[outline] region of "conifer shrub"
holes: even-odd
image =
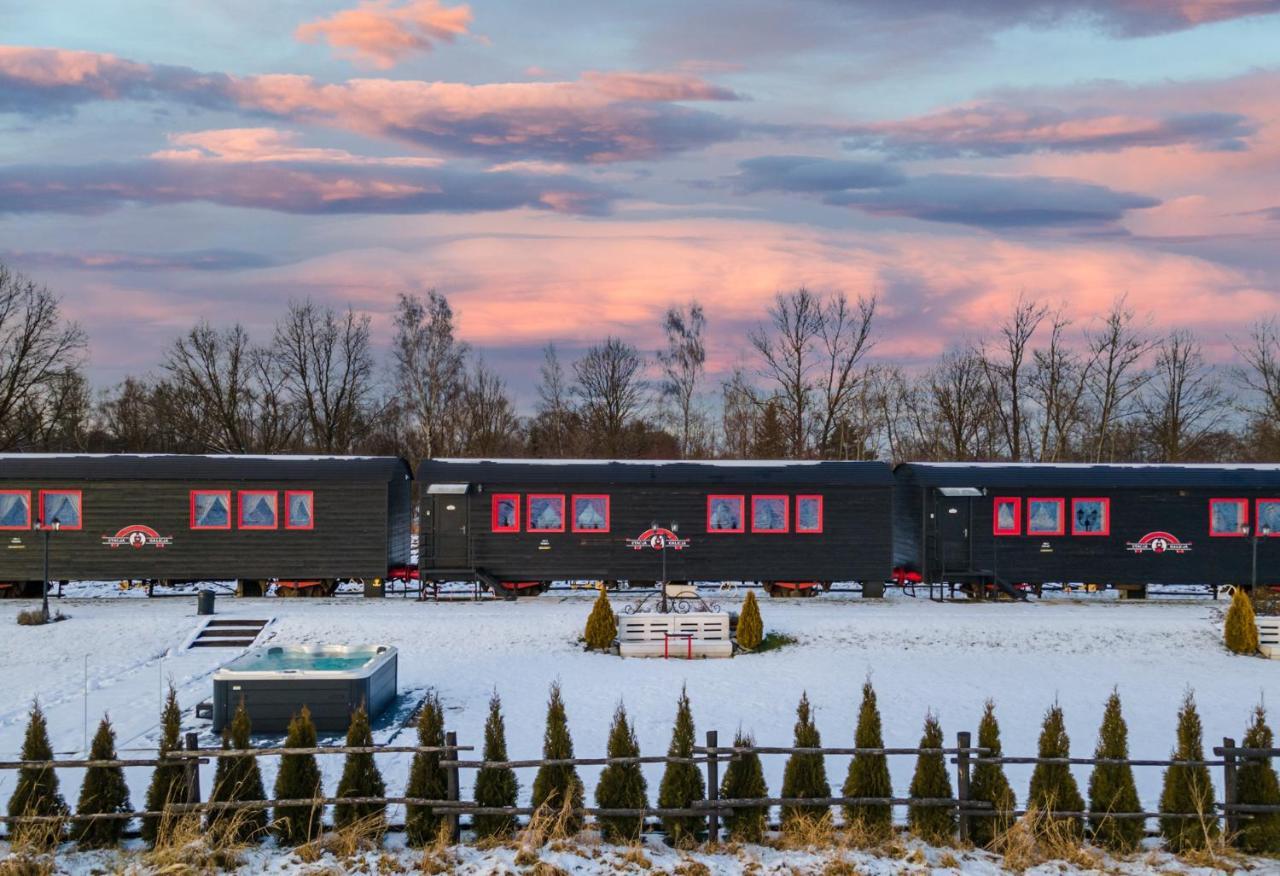
[[[513,807],[517,804],[518,784],[514,770],[508,767],[489,767],[485,766],[476,773],[474,799],[482,807]],[[491,697],[484,732],[483,760],[487,762],[503,762],[508,760],[505,725],[499,696],[495,690]],[[505,837],[510,835],[516,827],[515,817],[509,815],[490,815],[478,814],[473,817],[473,828],[477,837]]]
[[[8,803],[8,815],[15,818],[65,815],[69,811],[60,792],[57,775],[52,768],[30,766],[21,768]],[[54,758],[49,738],[46,719],[38,702],[32,702],[20,759],[27,761],[48,761]],[[51,830],[50,823],[19,820],[9,823],[10,839],[14,845],[34,844],[63,834],[61,826],[55,823]]]
[[[617,626],[616,617],[611,607],[605,586],[601,586],[587,621],[584,636],[588,648],[592,650],[605,651],[610,649],[617,634]]]
[[[1064,822],[1062,826],[1069,837],[1078,838],[1083,834],[1079,817],[1055,818],[1054,813],[1084,811],[1085,804],[1069,765],[1061,763],[1038,763],[1033,770],[1029,791],[1028,804],[1043,816]],[[1039,738],[1038,756],[1042,758],[1070,758],[1070,739],[1066,732],[1063,710],[1056,704],[1047,711]]]
[[[762,643],[764,636],[763,625],[758,603],[754,591],[747,591],[738,620],[736,631],[736,639],[739,646],[744,649],[750,651],[754,650]]]
[[[1225,619],[1224,632],[1225,644],[1232,653],[1251,655],[1257,653],[1259,646],[1259,639],[1254,608],[1252,600],[1242,587],[1236,586]]]
[[[564,811],[563,828],[567,834],[577,833],[582,827],[581,809],[583,805],[584,787],[575,767],[571,765],[543,765],[536,772],[532,789],[531,802],[535,810],[545,807],[549,816]],[[574,751],[559,683],[552,683],[549,697],[544,736],[543,758],[548,760],[573,759]]]
[[[740,755],[729,763],[720,790],[720,799],[746,799],[767,798],[768,792],[760,757],[755,751]],[[763,839],[767,820],[767,806],[734,808],[724,818],[725,825],[734,841],[757,843]],[[749,748],[755,745],[753,737],[739,730],[734,739],[734,748]]]
[[[1013,813],[1016,808],[1016,796],[1011,787],[1002,764],[978,762],[972,769],[970,786],[970,799],[990,803],[996,815],[990,817],[973,817],[970,821],[970,838],[977,847],[987,847],[1014,823]],[[993,700],[987,700],[978,730],[978,747],[987,750],[980,758],[998,758],[1002,756],[1002,746],[999,725],[995,715]]]
[[[344,767],[335,798],[385,797],[385,785],[372,753],[348,753],[345,757]],[[380,803],[344,803],[337,803],[334,808],[334,825],[340,829],[357,825],[374,833],[381,833],[384,826],[385,814],[385,805]],[[346,739],[347,747],[367,747],[373,745],[372,733],[366,708],[362,703],[352,715]]]
[[[658,800],[659,808],[674,809],[685,809],[705,797],[705,785],[701,770],[693,763],[667,763],[660,783]],[[696,743],[695,726],[687,691],[683,688],[677,704],[677,710],[668,757],[693,758]],[[669,816],[662,819],[667,841],[673,845],[682,846],[697,841],[704,831],[705,819],[695,816]]]
[[[1243,760],[1237,770],[1236,788],[1238,802],[1242,804],[1280,806],[1280,782],[1269,758]],[[1241,849],[1252,854],[1280,855],[1280,813],[1255,814],[1252,818],[1243,820],[1238,842]],[[1242,746],[1246,748],[1270,749],[1274,747],[1274,736],[1266,721],[1265,708],[1260,704],[1254,711],[1253,719],[1244,736]]]
[[[274,797],[278,800],[302,800],[322,798],[322,779],[316,756],[311,754],[290,754],[282,756],[274,787]],[[275,809],[272,830],[281,845],[294,846],[303,844],[317,837],[322,831],[323,805],[280,806]],[[284,748],[314,748],[317,744],[317,733],[309,710],[304,705],[299,714],[291,717]]]
[[[255,755],[245,754],[218,758],[210,802],[233,802],[260,801],[266,799],[263,783]],[[207,813],[207,828],[221,841],[238,844],[258,839],[267,828],[267,813],[265,809],[245,808],[241,809],[212,809]],[[222,750],[251,750],[251,722],[242,698],[235,712],[230,727],[224,730],[222,737]]]
[[[445,769],[439,765],[445,758],[438,752],[416,752],[413,758],[406,790],[406,797],[429,800],[445,800],[448,792],[448,777]],[[421,747],[442,748],[446,743],[443,707],[437,695],[433,692],[427,695],[417,718],[417,744]],[[433,812],[429,806],[411,804],[406,807],[406,837],[411,846],[429,845],[436,839],[446,818],[443,813]]]
[[[77,805],[77,814],[117,814],[131,811],[128,788],[122,767],[93,766],[86,769]],[[126,825],[125,819],[78,820],[73,828],[73,836],[78,844],[86,848],[102,848],[117,845]],[[115,734],[108,717],[104,716],[93,738],[89,759],[93,761],[116,761]]]
[[[1214,790],[1207,766],[1195,764],[1203,761],[1203,730],[1192,692],[1188,690],[1178,714],[1177,742],[1170,759],[1175,762],[1165,771],[1160,802],[1160,812],[1172,815],[1185,814],[1193,818],[1160,818],[1160,831],[1170,849],[1176,853],[1205,848],[1217,834],[1217,818],[1214,806]]]
[[[1144,832],[1143,820],[1107,817],[1112,815],[1142,811],[1131,766],[1127,763],[1098,763],[1094,768],[1089,781],[1089,811],[1096,814],[1090,817],[1094,842],[1112,851],[1124,853],[1133,851],[1140,845]],[[1113,691],[1107,701],[1094,755],[1095,759],[1122,760],[1128,758],[1127,725],[1122,714],[1121,702],[1117,692]]]
[[[852,759],[842,790],[844,797],[885,798],[892,797],[892,788],[887,760],[884,754],[857,753]],[[861,749],[879,749],[884,747],[881,718],[874,689],[869,679],[864,682],[855,735],[855,747]],[[846,823],[860,825],[863,830],[875,835],[886,835],[891,828],[892,811],[888,804],[854,804],[844,806]]]
[[[816,753],[794,753],[789,756],[785,767],[781,794],[783,798],[807,799],[830,798],[830,787],[827,779],[823,755]],[[794,729],[794,748],[821,748],[821,738],[812,717],[810,704],[804,691],[797,707],[797,719]],[[829,807],[819,804],[815,805],[797,804],[782,807],[781,816],[784,829],[802,819],[815,820],[828,814]]]
[[[953,795],[945,758],[941,752],[920,752],[908,795],[914,799],[951,799]],[[956,820],[955,811],[949,807],[908,805],[908,826],[912,833],[929,843],[936,844],[950,843],[954,835]],[[942,749],[945,743],[942,729],[936,716],[927,712],[919,748],[924,749]]]
[[[644,809],[647,805],[647,785],[639,763],[615,763],[607,765],[601,774],[595,792],[597,807],[615,809]],[[640,756],[639,744],[632,725],[628,720],[624,706],[619,702],[613,717],[608,738],[607,753],[608,758],[627,758]],[[643,816],[600,816],[598,820],[603,838],[607,841],[627,843],[638,841],[643,827]]]
[[[181,761],[174,760],[161,764],[154,769],[146,795],[145,810],[153,812],[162,811],[167,803],[182,803],[186,801],[187,791],[185,767]],[[175,688],[170,684],[161,716],[162,733],[158,751],[158,758],[163,760],[167,754],[181,749],[181,714]],[[143,840],[153,847],[175,817],[168,818],[150,816],[142,818],[141,833]]]

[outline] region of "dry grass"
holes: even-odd
[[[451,847],[451,827],[447,820],[442,822],[432,842],[423,849],[422,857],[419,863],[419,868],[423,873],[432,874],[448,873],[454,871],[457,861],[457,856]]]
[[[797,815],[785,821],[777,839],[769,844],[783,852],[819,848],[831,848],[838,845],[839,836],[832,813],[828,811],[820,816],[814,815]]]
[[[296,848],[295,852],[304,862],[312,863],[320,860],[327,854],[344,863],[353,861],[360,854],[378,849],[381,838],[385,831],[385,822],[379,814],[374,814],[344,827],[325,832],[318,837]]]
[[[945,869],[959,869],[961,865],[960,861],[951,851],[944,851],[939,858],[938,866]]]
[[[549,862],[538,860],[532,867],[529,872],[530,876],[569,876],[569,872]]]
[[[653,866],[652,862],[644,852],[643,847],[638,843],[629,846],[618,854],[619,861],[627,865],[636,867],[642,870],[649,870]]]
[[[1001,855],[1005,867],[1017,873],[1048,862],[1062,861],[1087,869],[1097,869],[1103,865],[1103,856],[1083,843],[1078,828],[1066,819],[1052,817],[1032,807],[1025,815],[996,837],[992,844],[992,850]]]
[[[672,872],[674,876],[711,876],[711,871],[709,867],[701,862],[691,858],[685,857],[676,865]]]
[[[237,868],[241,865],[246,846],[228,841],[226,837],[236,836],[234,831],[249,815],[243,809],[232,813],[229,821],[224,822],[225,831],[205,832],[199,815],[186,815],[165,823],[166,829],[160,832],[155,847],[143,855],[143,861],[150,872],[173,874],[213,874]]]
[[[56,872],[55,858],[51,855],[34,855],[27,853],[15,853],[0,861],[0,876],[51,876]]]

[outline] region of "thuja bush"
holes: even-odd
[[[1131,766],[1127,763],[1099,763],[1094,768],[1089,781],[1089,811],[1094,814],[1090,818],[1094,841],[1107,849],[1120,852],[1132,852],[1140,844],[1145,831],[1142,819],[1113,817],[1122,814],[1142,811]],[[1121,702],[1117,692],[1113,691],[1107,701],[1094,755],[1097,760],[1127,760],[1129,753],[1127,737],[1127,725],[1122,715]]]
[[[639,763],[615,763],[607,765],[601,774],[595,792],[597,807],[611,809],[644,809],[647,804],[647,785]],[[613,717],[608,738],[607,753],[608,758],[631,758],[640,756],[639,744],[632,725],[628,720],[624,706],[619,702]],[[643,826],[643,818],[638,815],[602,816],[598,819],[603,837],[609,842],[633,842],[638,840]]]
[[[96,815],[125,813],[131,811],[129,792],[122,767],[117,766],[93,766],[87,768],[81,788],[77,808],[78,815]],[[126,825],[126,819],[113,818],[97,820],[80,820],[74,825],[73,836],[79,845],[88,848],[114,847],[119,841]],[[114,730],[108,717],[104,716],[94,736],[89,757],[93,761],[113,761],[117,759]]]
[[[439,751],[414,753],[405,796],[412,798],[430,800],[442,800],[447,798],[447,773],[440,763],[444,759]],[[426,748],[440,748],[446,744],[443,708],[435,692],[428,695],[419,713],[417,721],[417,745]],[[427,806],[411,804],[406,807],[406,835],[410,845],[419,846],[434,842],[445,820],[445,814],[434,812]]]
[[[883,753],[860,753],[853,756],[842,790],[844,797],[881,798],[893,797],[887,758]],[[874,689],[869,679],[864,682],[855,735],[855,747],[859,749],[880,749],[884,747],[881,718]],[[873,834],[887,834],[891,827],[892,811],[888,804],[856,804],[844,806],[846,822],[860,824],[862,829]]]
[[[1280,782],[1270,760],[1265,758],[1244,759],[1238,767],[1236,785],[1238,802],[1242,804],[1280,806]],[[1254,854],[1280,854],[1280,812],[1257,814],[1243,823],[1238,841],[1241,849]],[[1260,704],[1254,711],[1253,719],[1243,738],[1243,748],[1269,749],[1274,747],[1274,736],[1266,721],[1265,708]]]
[[[517,801],[518,785],[516,774],[510,767],[484,766],[476,773],[474,799],[478,805],[486,807],[514,807]],[[505,728],[500,699],[496,691],[491,695],[484,733],[483,760],[488,763],[506,762],[508,758]],[[506,837],[514,831],[516,823],[514,816],[477,814],[473,818],[473,828],[477,837]]]
[[[345,757],[344,768],[335,797],[340,798],[360,798],[383,797],[385,793],[385,785],[372,753],[348,753]],[[385,805],[380,803],[341,802],[334,806],[334,822],[336,827],[343,828],[359,825],[361,829],[374,833],[381,833],[385,817]],[[370,747],[373,743],[371,728],[366,707],[362,704],[352,715],[346,739],[347,747]]]
[[[1034,768],[1030,784],[1028,804],[1044,816],[1053,818],[1056,812],[1078,812],[1084,810],[1084,802],[1075,779],[1066,763],[1038,763]],[[1070,740],[1065,728],[1065,722],[1062,708],[1055,703],[1046,714],[1039,739],[1038,754],[1041,758],[1070,758]],[[1083,833],[1079,817],[1070,816],[1061,819],[1069,836],[1078,837]]]
[[[758,602],[753,591],[747,591],[738,620],[736,631],[736,639],[740,647],[749,651],[759,647],[764,637],[763,625]]]
[[[310,800],[323,797],[321,775],[315,754],[289,754],[282,756],[274,787],[274,797],[278,800]],[[295,806],[280,806],[275,809],[272,830],[280,844],[288,846],[300,845],[318,836],[322,828],[323,805],[314,804]],[[299,713],[291,717],[284,748],[314,748],[317,744],[317,733],[309,710],[304,706]]]
[[[952,799],[952,789],[944,755],[939,751],[922,751],[918,756],[916,768],[909,790],[911,798],[925,800]],[[931,806],[909,805],[908,810],[908,824],[911,832],[928,842],[936,844],[950,843],[955,830],[956,816],[954,809],[943,806]],[[942,729],[936,716],[929,712],[926,716],[919,749],[942,749],[945,743]]]
[[[210,802],[235,802],[258,801],[266,799],[263,783],[255,755],[246,754],[218,758]],[[267,811],[259,808],[211,809],[207,818],[207,826],[218,838],[231,843],[242,843],[259,838],[267,828]],[[222,750],[242,750],[248,752],[251,748],[251,722],[242,699],[234,714],[230,727],[222,733]]]
[[[166,755],[181,748],[181,713],[174,686],[170,685],[161,716],[162,731],[158,755],[162,763],[154,769],[146,796],[145,805],[146,811],[157,812],[162,811],[167,803],[185,803],[187,789],[184,766],[180,761],[174,760],[163,762]],[[142,819],[141,831],[142,839],[153,846],[176,817],[147,816]]]
[[[970,788],[971,800],[990,803],[995,814],[990,817],[975,817],[971,819],[970,837],[975,846],[987,847],[1011,826],[1014,820],[1013,813],[1016,808],[1016,797],[1005,773],[1003,764],[980,762],[973,766]],[[1000,730],[992,700],[987,700],[978,730],[978,747],[986,751],[979,758],[999,759],[1002,755]]]
[[[696,801],[704,799],[706,790],[701,770],[695,764],[668,762],[660,782],[658,802],[660,808],[687,809]],[[683,688],[677,704],[677,711],[668,756],[681,758],[694,758],[695,727],[687,691]],[[662,819],[667,841],[674,845],[685,845],[698,839],[705,826],[704,819],[694,816],[667,816]]]
[[[1171,816],[1180,815],[1192,817],[1161,817],[1160,831],[1170,849],[1179,852],[1205,848],[1217,834],[1217,820],[1214,805],[1214,790],[1203,754],[1202,727],[1192,692],[1187,691],[1178,715],[1177,741],[1170,758],[1174,763],[1165,771],[1159,811]]]
[[[785,766],[781,797],[786,798],[811,799],[830,797],[830,787],[826,775],[824,758],[822,754],[797,752],[790,755]],[[810,704],[804,691],[797,708],[797,719],[794,729],[794,748],[821,748],[821,737],[812,717]],[[782,822],[784,827],[801,819],[817,819],[828,813],[828,807],[820,804],[816,805],[797,804],[782,807]]]
[[[606,651],[610,649],[617,634],[617,625],[616,618],[608,598],[606,588],[602,585],[599,590],[599,594],[594,603],[586,624],[584,635],[588,648],[595,650]]]
[[[19,819],[10,823],[10,839],[16,845],[40,842],[51,837],[61,836],[61,825],[54,824],[51,830],[49,822],[27,821],[21,817],[59,816],[67,814],[68,810],[60,791],[58,777],[53,768],[31,766],[20,768],[8,806],[8,816]],[[48,761],[53,759],[53,751],[48,735],[47,722],[38,702],[32,702],[21,754],[23,761]]]
[[[755,751],[740,755],[729,763],[720,790],[720,799],[765,799],[768,793],[760,757]],[[767,817],[767,806],[753,807],[734,808],[724,818],[726,828],[734,839],[741,842],[758,842],[763,839]],[[734,739],[734,748],[751,748],[755,745],[753,737],[739,730]]]
[[[572,834],[581,830],[582,822],[580,811],[583,805],[584,793],[583,784],[574,765],[543,765],[536,772],[532,789],[531,802],[534,809],[546,808],[553,815],[564,810],[566,816],[561,823],[565,832]],[[544,735],[543,758],[549,760],[573,759],[573,743],[568,727],[567,716],[559,684],[553,682],[549,698]]]
[[[1244,588],[1236,586],[1226,616],[1224,628],[1225,643],[1229,650],[1238,654],[1255,654],[1259,648],[1259,639],[1253,603],[1249,595],[1245,593]]]

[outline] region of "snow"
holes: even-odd
[[[1075,594],[1018,604],[937,603],[903,596],[871,601],[829,592],[813,599],[761,600],[765,627],[796,637],[797,643],[769,653],[706,661],[629,660],[584,651],[577,642],[595,592],[582,590],[518,601],[422,602],[399,598],[217,600],[218,618],[271,618],[257,644],[384,644],[398,647],[400,700],[394,715],[374,726],[377,742],[411,743],[413,730],[398,726],[430,687],[438,692],[461,743],[480,746],[488,696],[495,690],[502,696],[511,758],[538,757],[548,685],[560,681],[578,756],[602,756],[613,706],[624,700],[645,754],[666,751],[679,688],[687,685],[699,733],[716,728],[724,744],[742,726],[763,745],[790,745],[796,702],[807,690],[825,745],[851,746],[862,681],[870,677],[877,690],[888,746],[914,746],[927,710],[938,713],[950,743],[959,729],[975,732],[985,698],[994,698],[1007,755],[1033,755],[1043,713],[1054,701],[1062,705],[1076,756],[1091,754],[1105,699],[1114,688],[1122,695],[1133,757],[1165,758],[1174,743],[1175,716],[1185,691],[1195,691],[1208,747],[1241,735],[1255,703],[1280,695],[1280,662],[1229,655],[1220,643],[1223,603],[1204,599],[1117,601],[1102,594]],[[55,751],[78,755],[104,710],[116,725],[121,753],[154,750],[163,684],[172,679],[185,712],[184,726],[212,744],[208,721],[194,719],[193,706],[212,695],[211,674],[243,652],[233,649],[183,649],[205,619],[196,616],[194,598],[159,599],[75,598],[56,602],[70,620],[43,627],[18,627],[13,617],[30,602],[1,602],[0,758],[17,758],[30,702],[38,696],[48,715]],[[403,789],[410,755],[388,755],[378,758],[391,794]],[[1162,770],[1141,766],[1134,771],[1144,807],[1156,808]],[[905,792],[914,766],[912,757],[890,758],[894,789]],[[779,791],[785,757],[763,757],[770,791]],[[826,768],[833,788],[841,785],[849,758],[830,757]],[[128,770],[135,805],[140,803],[150,770]],[[80,779],[77,770],[59,770],[63,794],[74,801]],[[1007,768],[1020,799],[1025,798],[1030,766]],[[341,757],[322,757],[321,765],[330,790],[341,772]],[[0,806],[7,801],[16,774],[0,772]],[[661,767],[645,767],[651,796],[656,794]],[[744,591],[713,595],[735,611]],[[522,801],[527,801],[533,770],[519,771]],[[590,795],[600,769],[580,769]],[[274,779],[275,759],[262,759],[268,789]],[[472,771],[462,771],[463,794],[469,796]],[[615,610],[640,597],[615,595]],[[1074,769],[1083,789],[1089,770]]]
[[[782,459],[772,460],[652,459],[613,459],[595,458],[573,459],[545,458],[432,458],[429,462],[449,464],[465,464],[488,463],[509,465],[611,465],[660,466],[677,465],[742,468],[755,467],[794,467],[839,464],[866,465],[866,462],[809,460]]]

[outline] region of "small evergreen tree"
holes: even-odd
[[[736,638],[740,647],[749,651],[759,647],[763,639],[763,627],[758,602],[753,591],[748,591],[743,603],[736,630]]]
[[[568,806],[570,810],[564,823],[567,833],[575,833],[581,830],[582,822],[580,811],[583,805],[584,787],[575,767],[571,765],[543,765],[536,772],[532,789],[531,802],[534,809],[546,807],[553,815]],[[573,745],[558,681],[551,686],[544,737],[543,758],[549,760],[574,759]]]
[[[617,763],[607,765],[601,774],[595,792],[596,804],[601,808],[624,809],[644,809],[647,805],[647,785],[639,763]],[[614,713],[608,739],[607,754],[608,758],[628,758],[640,756],[639,745],[632,724],[628,721],[625,708],[620,701]],[[610,842],[634,842],[639,839],[643,826],[643,818],[639,816],[602,816],[598,818],[603,838]]]
[[[117,814],[131,811],[128,788],[122,767],[93,766],[87,768],[80,792],[77,808],[77,814]],[[86,848],[101,848],[117,845],[127,824],[124,819],[89,820],[79,821],[74,826],[73,835],[77,843]],[[108,717],[104,716],[94,736],[89,757],[93,761],[116,761],[115,734]]]
[[[705,786],[701,770],[694,763],[670,763],[666,765],[660,784],[658,802],[660,808],[681,809],[690,808],[692,802],[705,798]],[[678,703],[668,757],[693,758],[696,743],[695,727],[687,691],[683,688]],[[695,816],[675,816],[662,818],[667,841],[673,845],[685,845],[698,839],[705,827],[705,819]]]
[[[760,758],[756,751],[740,755],[729,763],[721,786],[720,799],[745,799],[766,798],[768,793]],[[736,808],[724,817],[725,826],[737,842],[760,842],[763,838],[766,826],[767,806]],[[734,741],[734,748],[749,748],[755,745],[753,737],[739,730]]]
[[[852,758],[842,790],[844,797],[892,798],[892,788],[886,755],[858,753]],[[855,737],[855,747],[861,749],[878,749],[884,747],[881,718],[874,689],[869,679],[864,682]],[[886,834],[891,828],[891,807],[886,804],[858,804],[844,806],[846,821],[851,824],[860,823],[863,829],[876,834]]]
[[[790,754],[785,766],[781,796],[785,798],[806,799],[830,797],[830,787],[827,779],[823,754],[801,752]],[[821,748],[821,737],[812,719],[810,705],[805,691],[797,707],[797,721],[794,728],[794,748]],[[802,818],[816,819],[828,814],[829,807],[822,805],[800,805],[782,806],[782,822],[784,827]]]
[[[602,585],[588,618],[584,635],[588,648],[593,650],[608,651],[617,635],[617,622],[608,598],[606,588]]]
[[[1084,802],[1075,779],[1067,763],[1039,763],[1034,768],[1030,784],[1028,804],[1045,816],[1052,817],[1054,812],[1076,812],[1084,810]],[[1039,738],[1038,755],[1042,758],[1068,758],[1070,754],[1070,741],[1065,729],[1065,722],[1062,708],[1056,704],[1047,711]],[[1064,819],[1069,832],[1075,837],[1081,834],[1081,822],[1076,816]]]
[[[257,801],[267,799],[256,758],[251,754],[218,758],[210,802],[234,802]],[[247,808],[243,809],[213,809],[209,811],[207,822],[208,829],[222,840],[232,843],[244,843],[258,838],[265,832],[267,825],[267,812],[263,809]],[[242,698],[235,712],[230,727],[222,733],[222,750],[251,750],[251,722]]]
[[[344,768],[335,797],[343,798],[384,797],[385,785],[372,753],[350,753],[345,756]],[[334,808],[335,827],[342,828],[356,824],[367,825],[381,833],[385,816],[385,805],[378,803],[337,803]],[[362,703],[352,715],[346,739],[347,747],[366,747],[374,745],[366,707]]]
[[[1232,653],[1251,655],[1257,653],[1259,646],[1259,638],[1252,600],[1243,587],[1237,586],[1234,591],[1231,603],[1227,612],[1224,627],[1225,644]]]
[[[274,797],[279,800],[302,800],[323,798],[321,774],[315,754],[290,754],[282,756],[274,787]],[[294,846],[305,843],[318,836],[322,830],[323,805],[304,806],[280,806],[275,809],[272,829],[281,845]],[[308,708],[304,706],[299,713],[291,717],[284,748],[314,748],[317,744],[317,733]]]
[[[9,817],[34,816],[56,816],[68,814],[67,806],[59,791],[59,781],[53,768],[31,766],[21,768],[8,803]],[[54,758],[48,734],[46,719],[38,702],[32,702],[21,755],[24,761],[48,761]],[[51,835],[49,822],[10,821],[10,839],[15,844],[39,841]],[[55,824],[52,832],[61,837],[61,826]]]
[[[1179,710],[1177,732],[1177,742],[1170,759],[1175,762],[1165,771],[1159,811],[1170,815],[1185,814],[1194,818],[1160,818],[1160,830],[1171,850],[1175,852],[1204,848],[1217,833],[1217,823],[1214,805],[1214,790],[1207,766],[1195,764],[1204,760],[1201,723],[1192,693],[1188,691]]]
[[[440,764],[443,759],[440,752],[417,752],[413,757],[405,796],[412,798],[430,800],[445,800],[448,792],[448,779],[446,771]],[[417,719],[417,744],[421,747],[441,748],[446,744],[443,707],[437,695],[433,692],[426,697]],[[443,813],[434,812],[427,806],[410,804],[406,808],[406,836],[410,845],[419,846],[428,844],[435,840],[446,818]]]
[[[145,807],[147,811],[162,811],[167,803],[185,803],[187,792],[185,772],[183,763],[175,760],[155,767],[146,795]],[[162,761],[166,755],[181,748],[181,713],[175,689],[171,683],[161,717],[162,734],[157,755]],[[141,836],[149,844],[154,846],[169,820],[154,816],[142,818]]]
[[[953,795],[944,755],[940,751],[920,753],[909,791],[910,797],[914,799],[950,799]],[[909,805],[908,810],[908,824],[911,832],[930,843],[937,844],[950,843],[955,830],[956,816],[954,810],[945,807]],[[945,743],[942,729],[936,716],[929,712],[925,719],[923,734],[919,745],[920,749],[942,749]]]
[[[1244,760],[1238,768],[1236,785],[1238,802],[1251,805],[1280,805],[1280,782],[1268,758]],[[1280,813],[1257,814],[1244,822],[1239,839],[1240,849],[1253,854],[1280,855]],[[1269,749],[1274,747],[1274,737],[1266,722],[1266,714],[1263,706],[1259,705],[1254,712],[1253,720],[1243,738],[1243,748]]]
[[[517,804],[518,784],[514,770],[508,767],[489,767],[485,766],[476,773],[474,798],[478,805],[488,807],[513,807]],[[483,760],[487,762],[503,762],[508,760],[507,744],[505,737],[505,723],[502,715],[500,699],[496,691],[491,695],[484,733]],[[473,828],[477,837],[506,837],[514,831],[516,824],[515,817],[508,815],[490,815],[478,814],[473,817]]]
[[[1095,766],[1089,781],[1089,812],[1105,814],[1090,816],[1094,841],[1105,848],[1119,852],[1132,852],[1141,842],[1145,828],[1141,820],[1108,817],[1118,814],[1142,811],[1131,766],[1127,763],[1100,763]],[[1120,699],[1117,692],[1113,691],[1107,702],[1095,752],[1094,759],[1123,760],[1128,759],[1127,726],[1123,718]]]
[[[1013,823],[1013,812],[1016,808],[1016,798],[1001,763],[980,763],[973,767],[970,788],[970,799],[990,803],[995,813],[994,817],[971,817],[970,837],[977,847],[987,847]],[[993,701],[987,699],[978,731],[978,747],[987,751],[982,758],[998,758],[1002,756],[1002,748],[999,725],[995,715]]]

